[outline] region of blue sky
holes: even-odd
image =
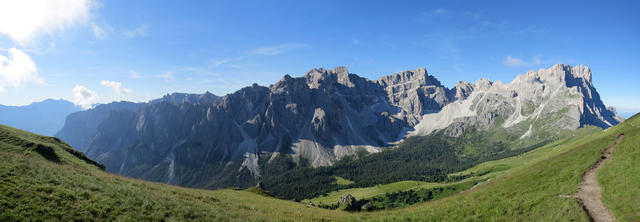
[[[558,63],[587,65],[592,69],[594,82],[606,105],[612,105],[624,112],[640,112],[640,102],[640,5],[640,1],[577,1],[573,2],[511,1],[212,1],[154,1],[26,0],[22,1],[2,1],[0,7],[0,104],[22,105],[48,98],[63,98],[85,106],[117,100],[145,101],[173,92],[227,94],[253,83],[268,85],[276,82],[285,74],[300,76],[314,67],[332,68],[341,65],[347,66],[351,72],[372,79],[395,72],[424,67],[449,88],[460,80],[475,82],[481,77],[509,82],[517,75],[532,69],[546,68]]]

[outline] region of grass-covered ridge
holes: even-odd
[[[602,190],[603,201],[606,206],[610,208],[619,221],[640,221],[640,122],[640,114],[637,114],[628,120],[616,126],[617,130],[607,130],[607,134],[614,134],[624,133],[624,137],[613,152],[610,158],[598,172],[598,180]]]
[[[346,213],[329,211],[289,201],[276,199],[249,191],[222,190],[216,191],[190,189],[116,176],[105,172],[98,166],[89,163],[66,151],[69,146],[54,138],[41,136],[0,125],[0,197],[0,221],[22,221],[26,220],[59,221],[91,220],[110,221],[153,221],[168,220],[172,221],[199,220],[211,221],[228,220],[244,221],[249,220],[262,220],[268,218],[287,218],[296,220],[329,219],[350,216]],[[60,161],[54,161],[40,154],[28,145],[32,143],[45,145],[51,148]]]

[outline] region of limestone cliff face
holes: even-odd
[[[66,141],[81,140],[72,144],[105,165],[108,171],[130,176],[172,183],[183,184],[175,176],[180,169],[213,163],[225,164],[230,161],[241,160],[240,170],[247,169],[255,176],[261,175],[259,164],[260,154],[269,153],[274,157],[281,154],[290,154],[296,161],[304,157],[314,166],[325,166],[344,156],[356,154],[360,149],[376,153],[380,148],[401,140],[418,123],[423,114],[436,112],[451,101],[449,90],[422,68],[386,76],[375,82],[349,73],[345,67],[338,67],[332,70],[314,69],[297,78],[286,75],[283,79],[268,87],[254,85],[222,97],[212,95],[172,94],[146,104],[136,105],[126,109],[106,109],[115,105],[105,105],[76,114],[68,121],[68,125],[58,135]],[[84,134],[80,135],[71,133],[77,126],[87,125],[86,122],[99,122],[83,128]],[[165,171],[150,178],[148,171],[159,171]],[[74,116],[88,116],[79,119]]]
[[[617,115],[613,109],[605,107],[592,83],[590,68],[581,65],[574,67],[558,64],[548,69],[542,69],[519,75],[510,83],[504,84],[499,81],[494,83],[487,79],[480,79],[473,86],[459,82],[455,89],[461,88],[469,92],[466,97],[456,95],[456,98],[463,98],[447,105],[440,113],[424,115],[420,124],[416,126],[415,134],[427,134],[444,128],[448,135],[458,136],[471,128],[485,130],[496,125],[496,120],[500,120],[499,126],[506,128],[511,132],[524,138],[533,135],[537,132],[552,134],[564,129],[575,129],[587,125],[593,125],[603,128],[607,128],[621,122],[622,118]]]
[[[512,134],[525,137],[538,135],[537,131],[555,129],[573,129],[586,125],[595,125],[605,128],[616,124],[621,120],[614,112],[604,106],[591,82],[591,71],[583,66],[572,67],[563,65],[557,65],[551,68],[520,75],[508,85],[482,78],[475,84],[460,82],[452,89],[446,88],[423,68],[384,76],[377,80],[371,80],[349,73],[346,67],[339,67],[329,70],[320,68],[311,70],[301,77],[296,78],[286,75],[279,81],[268,87],[253,85],[222,97],[211,94],[174,94],[143,104],[110,104],[70,115],[65,126],[57,135],[92,158],[105,165],[108,171],[128,176],[194,187],[200,181],[210,181],[222,174],[248,172],[255,177],[261,176],[261,166],[278,155],[290,155],[297,161],[304,157],[313,167],[326,166],[345,156],[355,154],[360,150],[376,152],[403,139],[408,135],[422,135],[444,130],[447,135],[458,136],[471,129],[486,130],[496,127],[504,127]]]

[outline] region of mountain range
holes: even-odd
[[[64,125],[66,116],[74,112],[80,111],[81,108],[68,101],[60,99],[61,100],[47,99],[42,101],[23,106],[8,106],[0,105],[0,123],[21,129],[26,130],[40,134],[49,136],[53,135],[61,129]]]
[[[592,83],[591,71],[588,67],[557,64],[552,67],[519,75],[510,83],[480,79],[476,83],[458,82],[454,88],[446,88],[424,68],[396,73],[372,80],[350,73],[345,66],[329,70],[320,68],[311,70],[301,77],[284,76],[280,81],[267,87],[254,84],[222,97],[211,94],[173,94],[145,103],[122,102],[100,105],[92,109],[71,114],[56,136],[105,166],[107,171],[122,175],[184,186],[215,188],[227,186],[244,186],[262,178],[272,161],[284,156],[291,159],[294,164],[307,163],[312,168],[331,166],[338,160],[364,152],[373,153],[391,149],[406,138],[438,134],[450,138],[462,137],[472,132],[499,131],[510,141],[516,141],[508,148],[515,150],[545,141],[564,130],[572,130],[589,125],[607,129],[623,120],[613,109],[605,106]]]

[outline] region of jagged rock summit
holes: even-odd
[[[592,125],[604,128],[610,127],[622,121],[613,108],[606,108],[592,83],[591,70],[583,65],[572,67],[568,65],[557,64],[550,68],[531,71],[517,76],[512,82],[505,84],[499,81],[495,82],[482,78],[473,85],[462,82],[457,85],[469,92],[465,99],[460,99],[447,105],[438,113],[424,115],[420,124],[416,125],[414,134],[423,135],[444,128],[449,135],[458,136],[470,128],[484,130],[494,126],[497,120],[501,121],[500,126],[508,129],[513,133],[527,137],[538,131],[553,133],[563,129],[575,129],[587,125]]]
[[[591,81],[591,70],[584,66],[556,65],[548,69],[541,69],[520,75],[508,84],[481,79],[474,84],[460,81],[451,89],[444,86],[424,68],[396,73],[372,80],[350,73],[346,67],[337,67],[331,70],[320,68],[311,70],[300,77],[285,76],[279,81],[267,87],[255,84],[221,97],[210,94],[174,94],[146,103],[112,103],[70,115],[58,136],[90,157],[105,165],[108,171],[128,176],[180,185],[213,188],[245,178],[261,177],[263,167],[279,155],[289,155],[296,163],[307,162],[314,167],[330,165],[342,157],[355,154],[360,151],[376,152],[401,140],[409,135],[423,135],[438,132],[451,136],[459,136],[470,130],[488,130],[502,127],[510,134],[526,139],[549,136],[562,129],[574,129],[586,125],[593,125],[605,128],[617,124],[621,119],[613,109],[605,107]]]

